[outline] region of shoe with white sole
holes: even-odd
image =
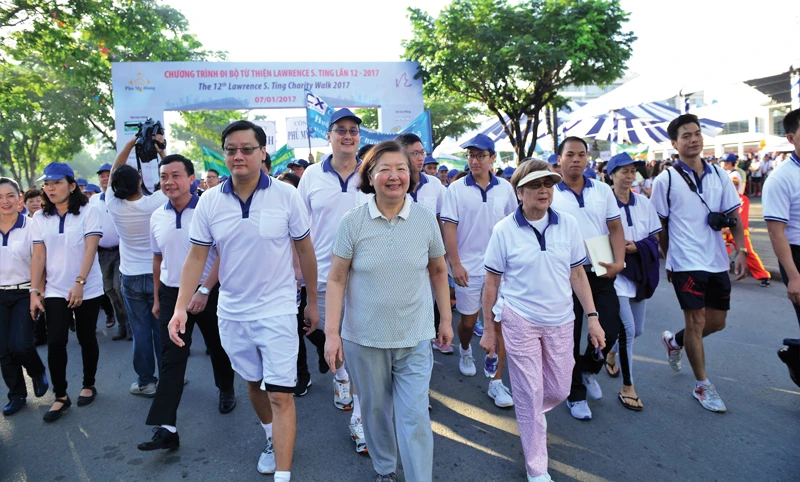
[[[598,400],[602,399],[602,390],[593,374],[584,372],[582,374],[582,381],[587,391],[587,395],[594,400]]]
[[[345,411],[352,410],[353,399],[351,394],[350,381],[340,381],[334,378],[333,382],[334,388],[334,404],[337,409]]]
[[[533,476],[529,474],[527,474],[527,482],[552,482],[553,480],[548,473],[547,473],[537,476]]]
[[[447,346],[447,348],[445,348],[441,345],[439,344],[438,339],[434,339],[433,341],[432,339],[432,348],[435,350],[439,351],[443,354],[450,354],[454,353],[454,349],[452,345],[452,344]]]
[[[503,408],[512,407],[514,404],[509,388],[505,386],[502,382],[497,383],[493,382],[490,382],[487,393],[494,401],[496,406]]]
[[[674,337],[673,333],[669,331],[664,331],[661,335],[661,340],[666,348],[668,357],[669,365],[675,372],[680,372],[682,365],[682,348],[675,348],[670,344]]]
[[[726,407],[713,385],[703,385],[701,386],[696,386],[693,392],[693,396],[699,401],[704,408],[710,411],[720,413],[726,412]]]
[[[259,473],[264,474],[273,474],[276,470],[276,465],[273,444],[271,436],[267,442],[267,446],[259,457],[258,466],[257,466]]]
[[[477,320],[474,326],[474,335],[481,337],[483,336],[484,332],[483,322],[481,320]]]
[[[466,354],[462,347],[460,353],[459,369],[462,375],[467,376],[476,376],[476,368],[472,356],[471,351]]]
[[[154,381],[141,387],[138,382],[134,382],[131,386],[130,391],[131,394],[144,397],[151,398],[155,397],[157,385]]]
[[[573,418],[580,420],[591,420],[592,414],[587,402],[584,400],[580,401],[572,402],[568,401],[566,402],[569,409]]]
[[[352,420],[349,426],[351,438],[355,444],[357,453],[367,453],[368,451],[364,434],[363,425],[360,417]]]

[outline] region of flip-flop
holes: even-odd
[[[608,375],[613,378],[618,378],[620,375],[620,371],[622,371],[618,368],[616,363],[613,363],[605,362],[605,368]],[[617,368],[617,372],[612,372],[613,368]]]
[[[630,410],[639,412],[643,410],[643,407],[634,406],[629,404],[624,401],[627,400],[632,400],[639,403],[640,399],[637,397],[631,397],[623,395],[619,392],[618,398],[625,408]]]

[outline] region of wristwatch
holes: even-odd
[[[743,253],[744,253],[746,256],[749,252],[747,248],[740,248],[739,247],[738,252]]]
[[[83,278],[79,276],[78,276],[75,281],[77,284],[84,285],[86,284],[86,280]]]
[[[595,311],[596,312],[591,312],[586,314],[587,318],[592,317],[599,317],[599,313]]]
[[[210,290],[207,288],[203,286],[201,286],[197,291],[202,294],[207,296],[210,294]]]

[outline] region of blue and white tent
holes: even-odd
[[[478,134],[483,134],[488,136],[496,143],[508,139],[508,137],[503,128],[503,126],[499,120],[495,120],[494,122],[488,125],[481,126],[478,130],[470,133],[462,137],[463,141],[458,144],[462,144],[473,137]],[[559,124],[566,122],[569,114],[583,106],[585,102],[570,101],[567,106],[558,111],[558,118]],[[544,110],[541,110],[537,134],[537,140],[545,138],[548,134]],[[527,116],[523,115],[520,120],[521,129],[523,129],[527,123]],[[508,116],[504,116],[504,120],[507,124],[509,120]]]

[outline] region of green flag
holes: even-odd
[[[629,154],[632,158],[637,159],[646,159],[648,154],[649,148],[648,144],[617,144],[617,152],[625,152]]]
[[[295,157],[294,149],[289,148],[285,145],[278,149],[274,154],[270,156],[272,165],[272,174],[273,176],[287,169],[287,164],[292,161]]]
[[[218,171],[220,176],[230,176],[230,172],[227,168],[224,159],[221,155],[205,146],[202,146],[203,166],[204,170],[207,171],[211,169]]]

